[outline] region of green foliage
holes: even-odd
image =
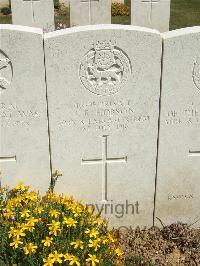
[[[129,16],[129,7],[126,5],[119,3],[113,3],[112,6],[112,16]]]
[[[59,0],[54,0],[54,7],[55,9],[59,9],[60,8],[60,4]]]
[[[66,28],[70,26],[70,20],[69,22],[70,17],[70,13],[69,8],[62,4],[61,5],[59,9],[56,13],[55,18],[55,23],[56,29],[62,29]]]
[[[11,8],[9,7],[2,7],[1,9],[1,13],[4,15],[8,15],[11,14]]]

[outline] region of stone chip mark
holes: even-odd
[[[200,90],[200,57],[194,64],[193,72],[193,76],[192,74],[194,84],[197,88],[198,89]]]

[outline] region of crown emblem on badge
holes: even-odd
[[[94,49],[97,51],[104,50],[113,50],[114,48],[114,44],[110,41],[99,41],[94,45]]]

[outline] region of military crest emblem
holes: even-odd
[[[123,84],[126,82],[131,72],[131,65],[130,61],[128,57],[121,49],[117,47],[110,41],[102,41],[96,43],[92,49],[88,51],[88,52],[84,57],[80,65],[80,79],[84,87],[89,91],[97,95],[103,96],[107,96],[112,95],[118,92]]]
[[[0,92],[2,92],[4,90],[8,89],[11,83],[13,73],[12,66],[10,59],[2,52],[0,50]]]

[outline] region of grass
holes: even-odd
[[[9,15],[5,16],[0,14],[0,24],[12,24],[12,19],[11,15]]]
[[[171,30],[181,28],[193,26],[200,25],[200,0],[171,0],[171,11],[170,28]]]
[[[200,25],[200,0],[171,0],[171,11],[170,28],[171,30],[181,28],[195,26]],[[63,9],[59,12],[55,11],[55,24],[61,23],[66,24],[69,28],[69,11],[65,9]],[[122,24],[129,25],[131,21],[130,20],[130,16],[114,16],[116,17],[112,17],[112,24]],[[0,15],[0,24],[11,24],[12,22],[11,16],[6,16]],[[130,6],[130,0],[125,0],[125,3]]]

